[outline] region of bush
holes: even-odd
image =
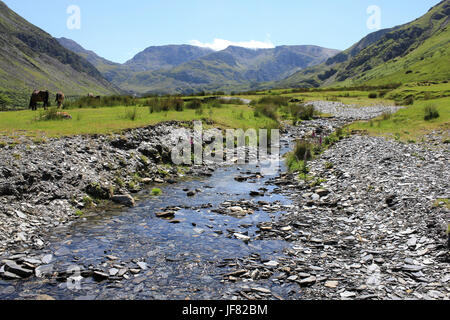
[[[290,172],[298,172],[305,175],[309,173],[309,170],[306,164],[306,162],[301,160],[297,160],[293,154],[292,154],[288,156],[287,161],[286,163],[288,167]]]
[[[308,120],[312,119],[315,113],[315,109],[313,105],[297,105],[295,106],[291,106],[290,109],[291,115],[292,115],[294,119]]]
[[[221,102],[217,100],[212,101],[209,105],[212,108],[221,108],[222,106]]]
[[[67,99],[66,100],[64,105],[64,109],[85,108],[111,107],[120,106],[132,106],[137,105],[137,99],[131,96],[127,96],[113,95],[114,96],[96,97],[87,97],[89,96],[79,98],[75,100]]]
[[[278,107],[275,105],[257,105],[255,109],[255,113],[260,114],[262,114],[274,120],[278,121],[278,117],[277,112]]]
[[[10,98],[5,95],[0,93],[0,111],[5,111],[7,110],[7,106],[11,104],[12,102]]]
[[[202,108],[202,102],[200,100],[196,99],[189,101],[186,106],[189,109],[198,109]]]
[[[302,175],[305,175],[309,173],[309,170],[307,166],[307,161],[313,159],[313,151],[316,145],[306,140],[298,140],[293,151],[288,155],[286,163],[288,167],[291,172],[298,172]]]
[[[368,97],[371,99],[376,99],[378,96],[378,94],[374,92],[370,93],[369,93]]]
[[[402,104],[405,105],[410,105],[414,104],[414,96],[410,95],[410,96],[405,97],[403,100]]]
[[[427,121],[431,121],[429,120],[435,119],[440,117],[440,115],[438,111],[434,105],[429,105],[424,108],[425,113],[424,120]]]
[[[384,112],[382,115],[382,119],[385,120],[390,120],[392,117],[392,113],[390,112]]]
[[[240,98],[236,98],[226,99],[223,98],[218,100],[218,101],[220,104],[224,104],[241,105],[245,105],[244,100],[243,102]]]
[[[314,146],[311,142],[304,140],[298,140],[295,147],[293,153],[297,160],[305,160],[307,161],[312,159],[313,158],[313,154]]]
[[[162,111],[166,112],[171,110],[178,111],[180,112],[184,110],[184,101],[180,98],[176,97],[162,98],[156,97],[152,97],[154,98],[149,98],[144,101],[144,106],[148,106],[149,108],[150,113],[157,112],[162,112]]]
[[[269,104],[279,106],[288,106],[289,102],[292,99],[288,97],[276,96],[267,96],[262,98],[256,103],[261,105],[261,104],[265,105]]]

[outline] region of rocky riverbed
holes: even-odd
[[[266,176],[254,165],[223,167],[192,167],[182,173],[163,164],[174,139],[169,139],[180,124],[172,123],[144,129],[137,129],[108,137],[79,137],[53,140],[49,144],[34,146],[21,145],[1,150],[2,166],[0,184],[2,207],[0,225],[0,278],[0,297],[27,299],[170,299],[174,298],[213,299],[448,299],[450,295],[450,267],[446,230],[450,212],[445,199],[449,198],[449,149],[443,138],[445,132],[435,132],[418,144],[408,144],[360,135],[353,135],[341,140],[319,158],[308,163],[310,170],[308,181],[298,179],[298,175],[283,172]],[[318,131],[325,135],[356,119],[368,119],[397,109],[393,107],[352,108],[329,102],[317,102],[316,107],[323,113],[336,114],[334,118],[309,121],[289,128],[282,138],[282,150],[288,151],[294,140]],[[86,195],[111,200],[114,195],[139,199],[132,208],[103,208],[89,217],[75,219],[74,211],[86,207]],[[162,186],[163,196],[154,199],[145,184]],[[175,181],[195,175],[204,178]]]
[[[0,255],[9,249],[20,247],[30,247],[41,248],[45,246],[44,234],[51,229],[71,222],[81,210],[92,210],[96,205],[94,201],[109,200],[129,206],[134,206],[133,195],[149,184],[172,183],[184,175],[210,175],[210,167],[192,167],[183,172],[170,165],[171,161],[170,151],[177,142],[180,127],[188,124],[173,122],[150,127],[130,130],[107,136],[80,136],[55,139],[49,139],[46,143],[36,144],[27,139],[16,145],[7,145],[0,149],[0,237]]]
[[[437,132],[428,136],[425,142],[418,144],[405,144],[380,138],[363,136],[352,136],[343,140],[323,154],[320,158],[309,163],[311,181],[304,181],[290,175],[283,175],[271,182],[283,186],[282,192],[288,192],[295,205],[286,214],[270,223],[261,224],[259,235],[254,239],[276,239],[290,242],[290,247],[285,252],[288,257],[270,262],[271,274],[278,283],[297,283],[305,299],[450,299],[450,272],[447,227],[450,220],[450,211],[447,204],[438,199],[449,199],[450,155],[448,145],[443,144],[442,137],[443,132]],[[246,281],[253,279],[258,270],[264,270],[267,265],[255,263],[254,256],[242,259],[239,268],[243,289],[249,287]]]

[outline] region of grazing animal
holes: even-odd
[[[56,98],[55,102],[57,102],[58,109],[59,107],[60,109],[63,105],[65,97],[64,94],[65,93],[59,92],[56,94]]]
[[[94,94],[92,93],[88,93],[87,97],[90,98],[94,98]]]
[[[44,91],[35,90],[32,94],[30,100],[29,108],[33,110],[37,110],[37,103],[39,102],[43,102],[43,106],[46,110],[49,105],[49,97],[50,95],[48,90]]]

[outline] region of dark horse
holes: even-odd
[[[49,91],[41,91],[35,90],[32,94],[31,96],[29,108],[33,110],[37,110],[37,102],[43,102],[43,106],[46,110],[49,105]]]
[[[59,109],[61,108],[64,102],[65,97],[64,94],[65,93],[59,92],[56,94],[56,98],[55,102],[57,102],[57,105]]]

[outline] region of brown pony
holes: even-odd
[[[65,93],[59,92],[56,94],[56,98],[55,102],[57,102],[58,109],[59,108],[61,108],[64,102],[65,97],[64,94]]]
[[[29,108],[33,110],[37,110],[37,102],[43,102],[43,106],[46,110],[49,105],[49,96],[50,95],[48,90],[44,91],[35,90],[32,94],[31,96]]]

